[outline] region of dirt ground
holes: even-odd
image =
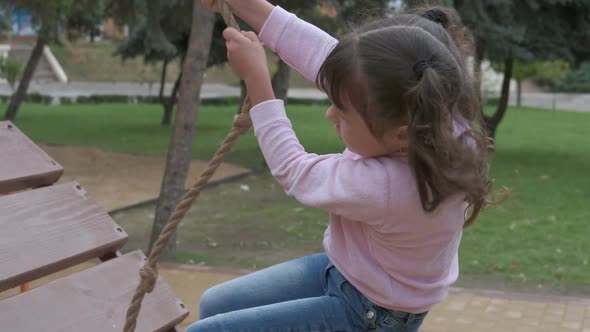
[[[59,183],[74,181],[79,182],[96,202],[107,211],[112,211],[158,197],[165,166],[165,157],[134,155],[124,153],[105,151],[94,148],[40,145],[40,147],[64,167],[64,173]],[[250,170],[229,164],[223,164],[217,171],[212,180],[216,180],[245,173]],[[186,186],[192,185],[206,165],[205,161],[194,160],[191,164]]]

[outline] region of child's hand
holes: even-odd
[[[240,32],[232,28],[227,28],[223,34],[226,41],[228,59],[233,70],[241,79],[247,82],[250,81],[269,79],[268,66],[264,49],[258,38],[254,32]]]
[[[272,88],[265,51],[256,34],[252,32],[240,32],[232,28],[227,28],[223,34],[226,41],[228,59],[233,70],[246,84],[251,102],[255,105],[275,98]]]

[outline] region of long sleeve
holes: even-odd
[[[321,66],[329,54],[338,43],[337,40],[317,27],[302,20],[278,6],[276,6],[264,25],[260,32],[259,37],[261,41],[275,52],[290,66],[299,72],[308,79],[315,82],[318,73]]]
[[[342,215],[354,220],[371,222],[371,220],[382,219],[389,201],[388,183],[389,183],[387,168],[379,159],[356,160],[339,154],[319,155],[307,153],[299,142],[286,115],[283,102],[279,100],[272,100],[257,105],[251,111],[255,132],[264,156],[273,175],[288,194],[294,197],[304,205],[322,208],[336,214]]]

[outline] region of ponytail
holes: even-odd
[[[487,175],[486,148],[479,144],[482,140],[477,138],[474,130],[468,130],[457,136],[454,130],[455,123],[453,114],[457,100],[449,99],[453,94],[451,90],[455,89],[443,74],[450,75],[444,68],[436,68],[437,61],[428,60],[416,63],[414,70],[418,81],[415,87],[408,92],[407,99],[410,103],[408,116],[409,162],[415,174],[418,189],[423,209],[428,212],[435,210],[446,198],[458,193],[465,193],[465,199],[469,204],[471,211],[470,215],[466,218],[466,226],[472,224],[481,210],[486,204],[486,200],[490,187]]]

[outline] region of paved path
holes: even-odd
[[[429,313],[420,332],[585,332],[590,332],[590,299],[586,298],[543,296],[531,294],[521,294],[475,289],[467,289],[453,288],[448,298]],[[160,273],[192,313],[182,324],[183,329],[198,319],[198,300],[205,290],[214,285],[230,280],[246,273],[245,271],[216,269],[202,266],[170,264],[160,264]],[[36,287],[56,278],[91,267],[96,263],[86,263],[51,276],[31,283],[32,288]],[[17,294],[18,290],[14,289],[0,294],[0,299]]]
[[[527,294],[518,294],[486,290],[453,288],[445,302],[435,307],[427,317],[421,332],[568,332],[573,331],[590,332],[590,299],[553,296],[543,296]],[[198,319],[198,300],[203,292],[208,288],[218,283],[232,279],[246,272],[242,271],[220,270],[197,266],[162,264],[164,277],[189,308],[191,315],[184,323],[185,328],[189,323]]]
[[[31,84],[30,91],[52,96],[57,99],[63,97],[89,96],[94,94],[105,95],[157,96],[160,86],[156,84],[151,85],[147,84],[118,82],[119,83],[99,82],[73,82],[65,84],[58,83],[42,84]],[[526,106],[550,109],[568,110],[584,112],[590,112],[590,94],[560,94],[532,92],[523,94],[522,103]],[[235,96],[239,96],[240,88],[221,84],[204,84],[202,92],[202,98],[209,98]],[[289,92],[289,97],[311,99],[325,99],[326,95],[314,88],[291,88]],[[11,95],[12,91],[7,84],[0,84],[0,95]],[[165,91],[169,93],[172,88],[172,84],[167,84]],[[515,98],[514,93],[509,104],[515,105]]]

